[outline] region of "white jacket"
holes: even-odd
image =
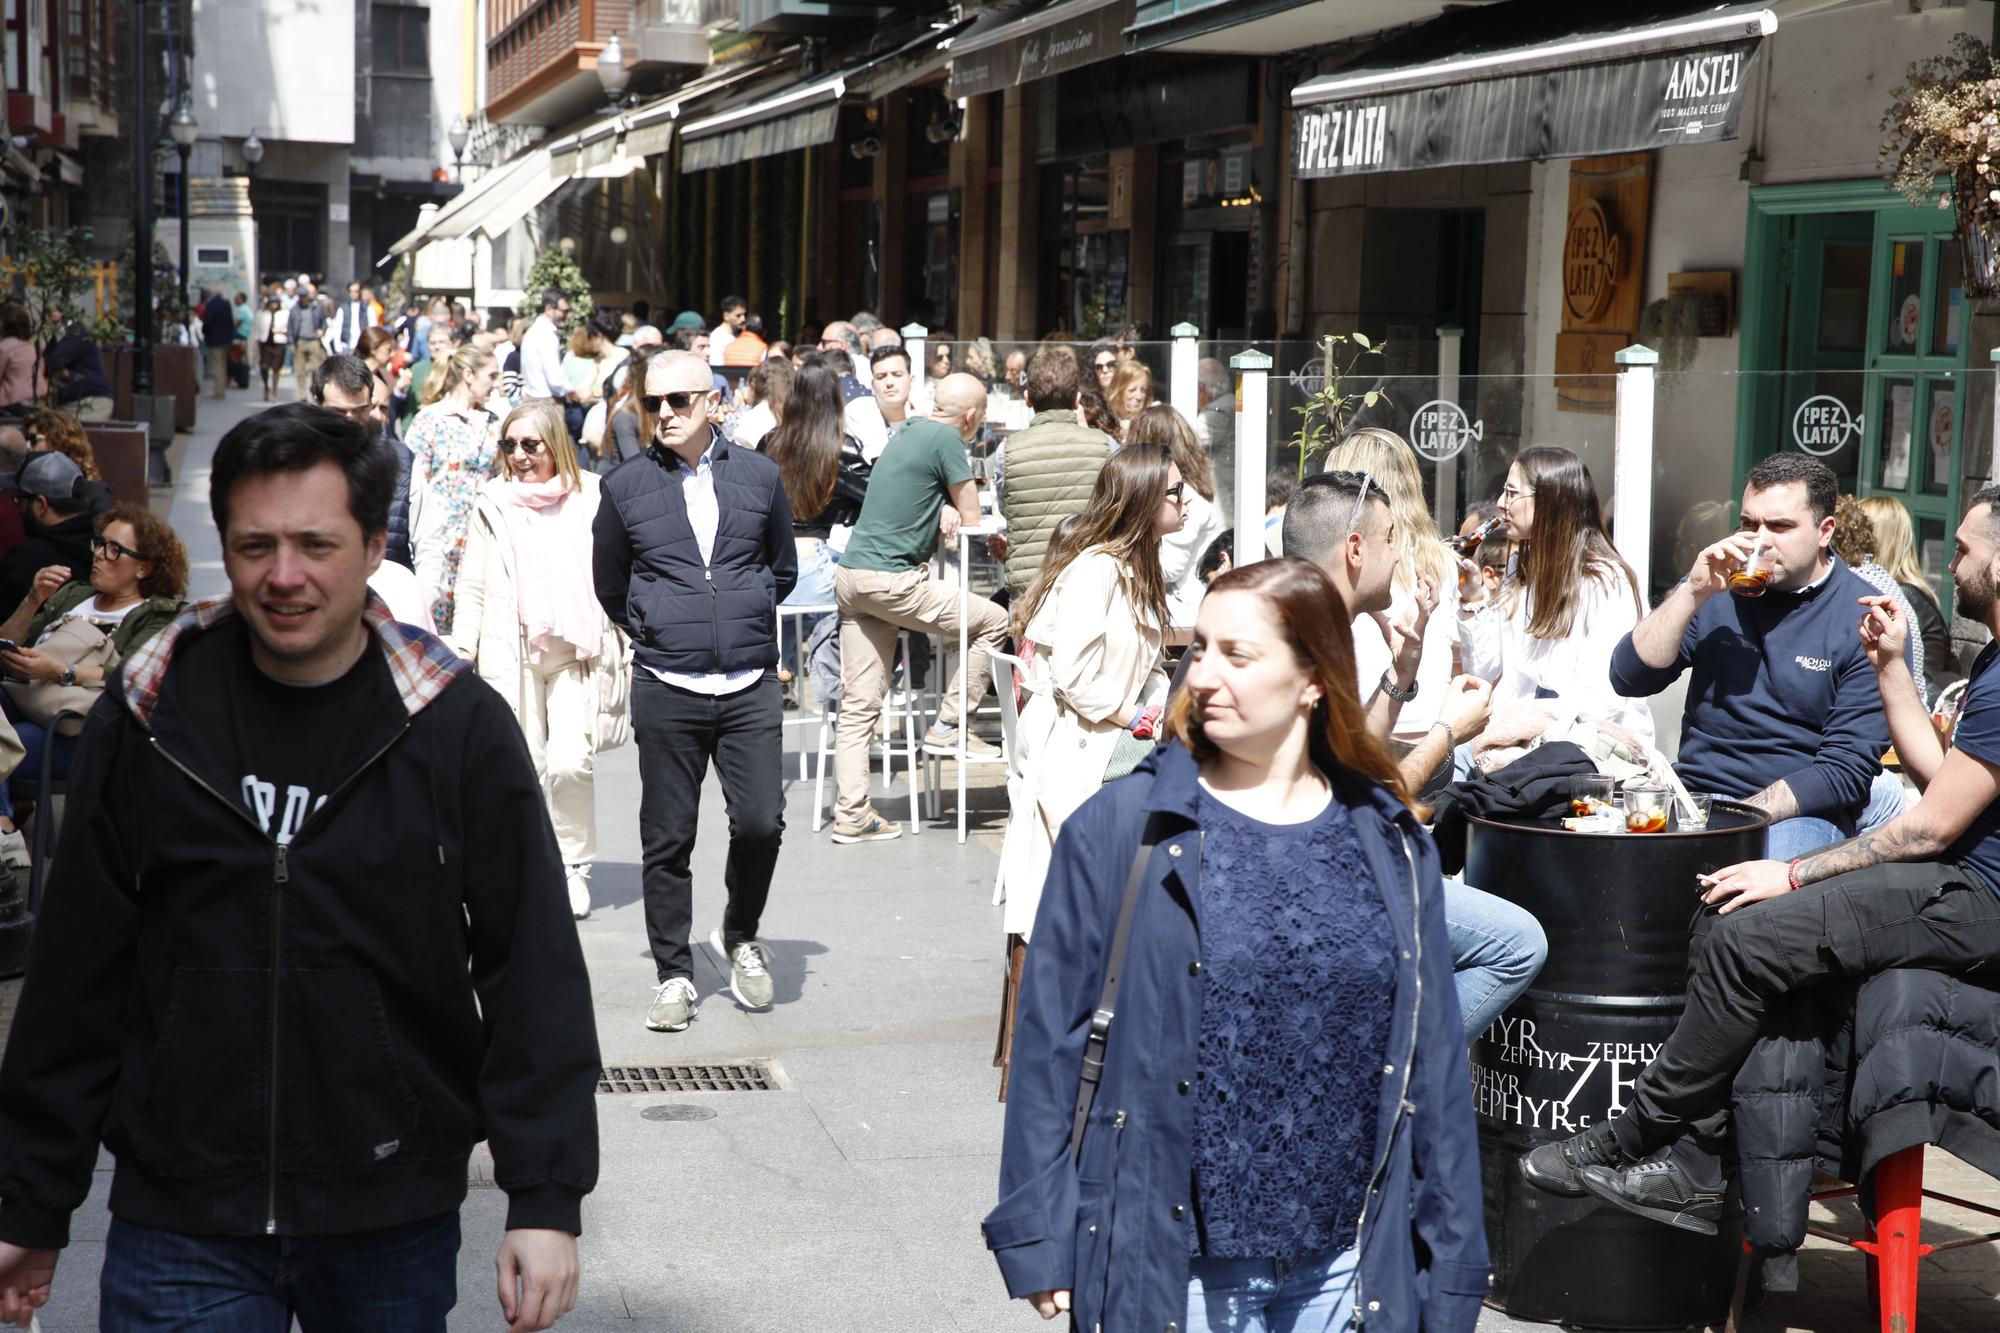
[[[1532,601],[1524,588],[1510,596],[1506,589],[1461,613],[1459,625],[1464,670],[1494,684],[1492,705],[1495,712],[1510,705],[1534,700],[1559,718],[1568,712],[1619,725],[1650,746],[1654,740],[1654,724],[1647,701],[1619,696],[1610,684],[1609,665],[1617,644],[1634,629],[1642,614],[1622,570],[1610,569],[1583,580],[1572,632],[1564,638],[1540,639],[1527,634]]]

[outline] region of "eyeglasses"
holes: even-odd
[[[143,553],[130,549],[115,541],[102,536],[93,536],[90,543],[92,550],[105,555],[108,560],[115,561],[126,557],[136,561],[144,561],[150,558]]]
[[[511,456],[518,447],[525,457],[533,457],[545,451],[548,447],[544,441],[532,438],[514,439],[510,438],[501,440],[498,447],[503,455]]]
[[[1185,481],[1178,481],[1168,486],[1165,491],[1165,497],[1179,504],[1185,503]]]
[[[1116,364],[1115,359],[1109,359],[1096,360],[1093,364],[1094,370],[1101,374],[1108,372],[1114,369]]]
[[[1348,519],[1345,531],[1350,533],[1358,531],[1359,522],[1364,509],[1371,495],[1372,473],[1365,469],[1361,474],[1360,486],[1354,507]]]
[[[1526,498],[1532,498],[1535,492],[1532,487],[1521,487],[1509,483],[1504,485],[1500,493],[1502,500],[1515,501]]]
[[[640,401],[645,412],[651,415],[659,415],[663,403],[671,408],[678,414],[685,414],[700,401],[712,394],[714,390],[689,390],[685,391],[673,391],[658,395],[641,394]]]

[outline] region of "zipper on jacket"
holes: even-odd
[[[1363,1290],[1364,1277],[1363,1241],[1369,1210],[1369,1202],[1378,1190],[1388,1165],[1396,1135],[1409,1111],[1408,1093],[1418,1040],[1422,998],[1422,977],[1421,894],[1420,883],[1406,836],[1399,833],[1399,840],[1411,877],[1413,916],[1413,971],[1414,993],[1409,1041],[1402,1066],[1400,1087],[1389,1133],[1384,1140],[1381,1155],[1371,1173],[1368,1191],[1364,1194],[1361,1211],[1357,1218],[1354,1323],[1357,1328],[1365,1324],[1367,1308]]]
[[[709,596],[711,624],[711,636],[713,659],[718,665],[721,660],[719,633],[719,624],[716,594],[713,578],[712,565],[704,565],[704,575]]]
[[[269,1026],[270,1078],[267,1122],[268,1150],[267,1219],[264,1234],[277,1234],[279,1093],[280,1017],[281,1010],[283,887],[289,883],[288,855],[289,844],[277,842],[240,803],[231,800],[161,745],[156,734],[147,732],[153,749],[194,783],[249,823],[274,849],[274,891]],[[411,729],[407,718],[395,734],[322,799],[321,804],[304,819],[293,841],[315,826],[322,812],[326,810]]]
[[[278,1097],[280,1005],[283,948],[282,923],[284,899],[283,887],[289,882],[286,843],[277,843],[275,849],[272,943],[272,983],[270,988],[269,1037],[270,1092],[267,1124],[268,1178],[266,1235],[275,1235],[277,1228],[277,1198],[279,1171],[278,1151],[279,1107]]]

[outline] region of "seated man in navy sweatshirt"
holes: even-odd
[[[1829,467],[1808,455],[1783,452],[1758,461],[1747,475],[1739,531],[1700,552],[1690,572],[1614,651],[1610,675],[1615,691],[1630,698],[1654,695],[1692,668],[1676,771],[1691,789],[1747,801],[1772,815],[1766,854],[1784,860],[1853,834],[1889,741],[1880,690],[1855,632],[1857,599],[1876,592],[1831,551],[1838,483]],[[1728,577],[1743,568],[1760,542],[1772,552],[1773,574],[1762,596],[1728,595]]]
[[[2000,644],[1989,644],[1974,664],[1951,750],[1941,745],[1907,664],[1908,619],[1889,598],[1872,594],[1858,599],[1868,608],[1858,636],[1887,707],[1887,724],[1906,771],[1926,793],[1919,804],[1875,831],[1794,859],[1746,862],[1697,879],[1707,910],[1699,919],[1685,1010],[1674,1031],[1633,1084],[1629,1104],[1618,1117],[1532,1151],[1521,1166],[1528,1181],[1551,1193],[1595,1196],[1626,1211],[1699,1233],[1715,1234],[1724,1192],[1719,1172],[1702,1169],[1700,1156],[1672,1150],[1699,1135],[1698,1123],[1726,1107],[1735,1074],[1759,1035],[1764,1015],[1777,998],[1832,978],[1863,976],[1906,966],[1977,977],[1987,984],[2000,950],[2000,669]],[[1978,491],[1957,533],[1953,572],[1959,611],[2000,633],[1995,581],[2000,578],[2000,485]]]

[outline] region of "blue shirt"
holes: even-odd
[[[1690,623],[1675,663],[1657,670],[1641,660],[1628,634],[1614,651],[1610,671],[1613,690],[1626,697],[1651,697],[1691,668],[1676,772],[1693,789],[1740,800],[1784,780],[1801,813],[1853,827],[1889,744],[1887,722],[1874,671],[1860,645],[1858,599],[1878,592],[1835,556],[1830,573],[1817,584],[1794,593],[1772,589],[1756,599],[1722,592],[1707,598]]]
[[[2000,674],[1990,670],[2000,653],[2000,642],[1989,643],[1976,659],[1957,722],[1953,746],[1984,763],[2000,765]],[[1943,858],[1973,870],[1991,889],[2000,892],[2000,799],[1989,804],[1951,846]]]
[[[1204,974],[1193,1143],[1195,1213],[1190,1230],[1190,1253],[1217,1258],[1295,1258],[1354,1245],[1376,1141],[1377,1115],[1396,979],[1393,936],[1382,897],[1346,806],[1336,799],[1308,822],[1274,826],[1236,811],[1203,788],[1198,800],[1202,839],[1199,917]]]

